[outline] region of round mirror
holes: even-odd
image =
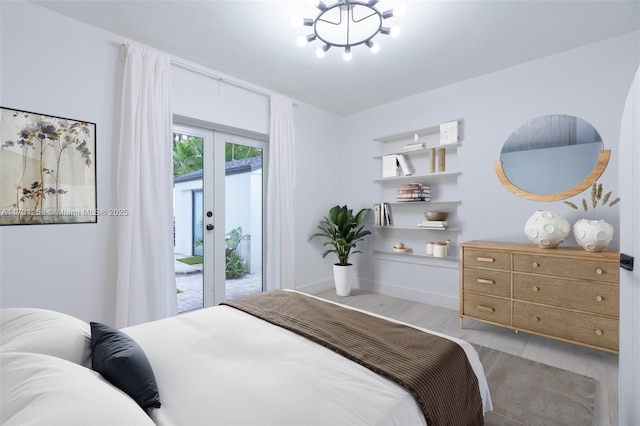
[[[500,161],[496,161],[495,168],[499,179],[510,191],[521,197],[537,201],[554,201],[568,198],[585,190],[599,178],[608,163],[610,151],[604,150],[601,136],[594,127],[584,120],[570,115],[546,115],[529,121],[513,132],[503,145],[500,156]]]

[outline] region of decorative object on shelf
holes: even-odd
[[[448,217],[449,212],[443,212],[429,211],[424,213],[424,216],[427,221],[446,221]]]
[[[361,250],[355,250],[358,242],[362,241],[366,235],[371,234],[362,223],[364,219],[371,209],[367,208],[363,208],[354,216],[353,210],[348,208],[347,205],[342,206],[336,205],[330,209],[329,213],[317,228],[321,231],[314,234],[309,238],[320,237],[324,237],[327,241],[323,242],[323,246],[332,246],[322,254],[322,259],[331,253],[335,253],[338,258],[338,263],[334,264],[334,278],[337,296],[345,296],[349,295],[351,288],[352,273],[353,265],[349,263],[349,259],[352,254],[361,253]]]
[[[446,240],[448,241],[438,241],[433,243],[433,256],[436,257],[447,257],[449,253],[449,246],[450,240]]]
[[[426,243],[426,251],[427,255],[433,255],[435,242],[431,241]]]
[[[353,0],[340,0],[328,6],[319,0],[313,2],[320,12],[314,19],[294,17],[291,22],[293,27],[309,26],[313,28],[313,33],[306,36],[298,36],[298,43],[301,47],[312,41],[318,39],[325,44],[316,50],[316,55],[321,58],[332,47],[344,48],[343,59],[348,61],[352,58],[351,48],[364,43],[374,54],[380,50],[379,44],[371,40],[379,33],[386,34],[396,37],[399,33],[399,27],[382,27],[383,20],[393,17],[401,16],[406,14],[406,6],[401,4],[390,10],[381,13],[375,6],[380,0],[357,1]]]
[[[576,241],[584,250],[592,252],[603,251],[610,243],[614,234],[613,226],[604,220],[598,219],[594,220],[580,219],[573,225],[573,234]],[[584,197],[581,203],[582,207],[585,212],[589,210],[589,203],[594,211],[599,206],[614,206],[620,201],[619,197],[609,201],[613,192],[611,190],[603,195],[603,187],[601,183],[594,182],[591,189],[590,200],[590,204]],[[564,201],[570,207],[577,210],[578,206],[570,201]]]
[[[401,243],[396,243],[393,248],[393,251],[398,252],[404,253],[408,253],[412,251],[410,250],[412,249],[405,247],[404,243],[400,242]]]
[[[459,130],[459,125],[458,121],[449,122],[440,124],[440,145],[457,144],[459,141],[459,135],[458,128]]]
[[[568,221],[554,212],[550,211],[537,210],[527,221],[524,228],[526,235],[531,242],[542,248],[555,248],[563,242],[571,231],[571,227]]]
[[[445,150],[444,148],[440,148],[439,150],[438,148],[438,172],[444,172],[445,170]]]
[[[430,173],[434,173],[435,172],[436,162],[436,152],[435,148],[430,148],[429,151],[429,159],[430,163],[429,168]]]
[[[402,202],[430,201],[430,187],[419,183],[411,183],[399,186],[397,192],[397,202]]]
[[[604,220],[596,220],[580,219],[573,225],[573,234],[576,241],[584,250],[591,252],[596,252],[604,250],[610,243],[613,237],[614,231],[613,226]]]

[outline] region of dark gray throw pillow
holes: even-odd
[[[157,385],[151,366],[146,355],[140,346],[130,337],[124,333],[101,323],[91,322],[92,369],[99,373],[111,383],[119,388],[130,396],[143,408],[157,408],[161,406]]]

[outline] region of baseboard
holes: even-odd
[[[296,286],[295,290],[305,293],[310,294],[316,294],[321,292],[327,290],[335,288],[333,278],[327,280],[315,282],[316,283],[305,284],[301,286]]]
[[[361,289],[401,299],[413,301],[441,307],[457,311],[459,308],[459,297],[445,295],[419,290],[396,286],[381,284],[373,281],[354,278],[352,285],[352,289]],[[315,294],[335,288],[332,277],[331,279],[303,285],[295,289],[308,294]]]
[[[457,311],[459,308],[459,298],[457,297],[408,288],[377,283],[372,281],[362,280],[358,284],[358,288],[369,290],[384,295],[398,298],[427,304]]]

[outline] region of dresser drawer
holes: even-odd
[[[511,270],[511,254],[509,253],[478,249],[467,249],[465,248],[463,252],[463,258],[464,266],[481,267],[496,269],[507,270]]]
[[[513,270],[519,272],[526,272],[538,274],[582,279],[596,281],[615,283],[619,283],[619,264],[600,260],[588,260],[536,255],[514,254],[513,259]]]
[[[511,319],[511,304],[510,300],[497,298],[489,296],[480,295],[464,292],[463,295],[463,310],[462,314],[471,317],[506,325],[510,325]]]
[[[554,308],[513,301],[513,327],[525,331],[529,331],[608,349],[618,352],[618,341],[619,329],[618,320],[614,319]]]
[[[511,273],[507,271],[500,271],[487,269],[471,268],[464,268],[463,279],[463,291],[468,291],[504,297],[511,297]]]
[[[619,316],[619,286],[583,281],[578,281],[560,278],[513,273],[513,298],[518,300],[555,306],[612,316]]]

